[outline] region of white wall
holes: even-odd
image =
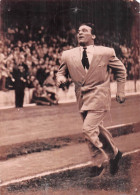
[[[76,101],[76,100],[74,92],[74,86],[72,85],[67,93],[64,92],[60,89],[58,89],[58,91],[59,103],[72,102]],[[127,81],[125,88],[126,95],[128,92],[128,94],[130,93],[134,93],[135,91],[134,81]],[[111,90],[111,94],[112,96],[116,96],[117,87],[117,83],[116,82],[112,82],[110,86]],[[138,80],[137,83],[136,88],[137,86],[137,92],[140,92],[140,80]]]
[[[72,102],[76,101],[74,90],[74,85],[71,85],[68,91],[66,92],[61,89],[58,89],[57,87],[56,91],[58,95],[59,101],[59,103],[65,103]],[[0,107],[5,107],[14,106],[15,104],[15,95],[14,90],[11,90],[6,92],[0,91]],[[26,88],[25,90],[24,105],[27,104],[29,104],[30,100],[31,100],[32,94],[33,89],[30,89]],[[126,93],[134,93],[135,91],[134,85],[134,81],[127,81],[126,86]],[[116,92],[117,86],[116,82],[112,82],[114,83],[111,83],[111,92],[112,96],[115,96]],[[140,80],[138,81],[137,82],[137,92],[140,92]]]

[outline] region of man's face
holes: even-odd
[[[92,40],[96,37],[93,35],[92,35],[91,31],[92,31],[91,27],[84,25],[83,25],[79,27],[78,34],[77,33],[78,43],[82,46],[86,46],[91,45],[95,42]]]
[[[25,71],[24,70],[24,67],[23,66],[19,66],[20,73],[21,72]]]

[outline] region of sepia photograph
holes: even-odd
[[[0,195],[140,195],[140,46],[140,0],[0,0]]]

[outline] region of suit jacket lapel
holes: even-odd
[[[99,55],[100,52],[98,52],[98,47],[94,46],[94,51],[92,60],[90,64],[89,70],[86,72],[81,61],[81,54],[80,47],[75,48],[73,52],[72,57],[73,66],[76,67],[76,71],[78,71],[83,78],[83,83],[84,83],[90,74],[90,73],[94,73],[93,72],[96,68],[100,62],[102,58],[102,55]]]
[[[90,66],[89,71],[90,69],[90,68],[95,70],[102,58],[102,55],[98,53],[98,47],[94,46],[94,51],[92,60]]]
[[[80,47],[76,47],[78,48],[75,48],[75,50],[72,56],[73,59],[72,60],[74,65],[77,69],[78,70],[81,72],[82,72],[83,75],[86,75],[86,72],[81,61],[81,56]]]
[[[92,60],[90,64],[89,69],[85,77],[84,82],[85,82],[87,78],[90,74],[92,72],[93,73],[95,69],[96,69],[102,58],[102,55],[99,55],[98,51],[98,47],[94,46],[94,51]]]

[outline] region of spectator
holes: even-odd
[[[49,96],[46,90],[46,89],[41,87],[40,84],[37,84],[33,92],[32,101],[30,102],[35,103],[38,105],[50,105],[55,104],[55,106],[58,102],[56,100],[52,100],[50,94]]]
[[[14,85],[15,93],[15,104],[16,108],[18,108],[23,107],[24,97],[24,90],[26,86],[27,82],[27,79],[28,69],[26,65],[22,63],[22,59],[17,66],[16,64],[13,70]]]
[[[4,54],[4,47],[2,43],[0,45],[0,89],[4,91],[7,91],[6,87],[5,89],[6,83],[6,77],[8,76],[6,66],[5,67],[6,61],[6,56]]]

